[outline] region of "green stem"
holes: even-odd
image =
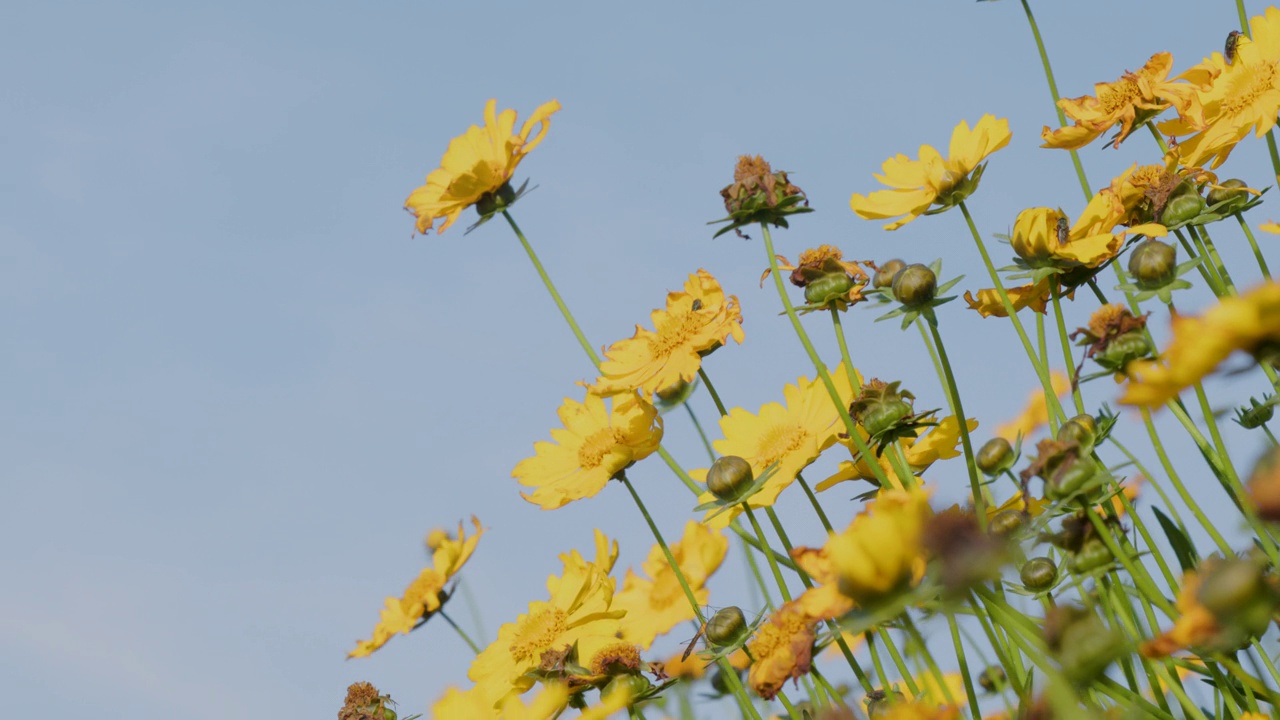
[[[437,612],[454,630],[467,645],[475,655],[480,655],[481,649],[455,621],[441,608]]]
[[[1069,371],[1075,367],[1074,359],[1071,354],[1069,338],[1061,305],[1061,295],[1060,286],[1054,284],[1051,288],[1051,296],[1060,343],[1063,354],[1064,366]],[[1084,414],[1086,410],[1078,383],[1072,383],[1072,395],[1077,414]]]
[[[564,302],[532,247],[508,211],[503,209],[502,213],[521,243],[545,287],[551,296],[561,314],[567,322],[580,345],[595,365],[599,367],[601,360],[586,338],[580,327]]]
[[[1253,253],[1258,263],[1263,276],[1267,281],[1271,281],[1271,276],[1268,266],[1251,229],[1241,213],[1236,213],[1235,216],[1243,231],[1249,243]]]
[[[833,323],[834,332],[836,336],[842,359],[853,393],[857,394],[861,392],[861,384],[858,373],[851,360],[846,337],[842,327],[840,312],[833,307],[830,311]]]
[[[717,459],[714,449],[691,406],[686,402],[683,404],[709,456],[712,463]]]
[[[973,449],[963,405],[943,341],[935,324],[930,321],[929,326],[945,375],[948,392],[953,402],[965,456],[966,465],[968,472],[975,505],[975,513],[981,529],[985,532],[987,523],[986,510],[986,503],[976,463],[976,456]]]
[[[956,416],[957,414],[955,407],[951,403],[951,397],[945,390],[945,375],[936,351],[931,340],[928,332],[925,328],[925,323],[919,316],[914,323],[921,335],[922,341],[926,348],[929,354],[935,370],[936,375],[939,380],[948,404],[948,409],[951,415]]]
[[[1220,280],[1216,275],[1215,269],[1208,262],[1202,261],[1195,267],[1216,297],[1222,297],[1223,293]],[[1180,229],[1175,229],[1174,234],[1178,239],[1189,259],[1193,260],[1202,256],[1185,236]]]
[[[1050,93],[1053,100],[1060,126],[1066,126],[1067,122],[1065,114],[1059,104],[1060,98],[1051,66],[1043,40],[1027,0],[1022,0],[1022,4],[1039,53]],[[1077,151],[1073,149],[1070,153],[1077,176],[1086,199],[1091,198],[1092,194],[1090,189],[1080,160]]]
[[[780,570],[779,566],[771,551],[767,556],[769,566],[784,602],[790,602],[792,597]],[[749,503],[743,502],[741,504],[750,523],[758,539],[762,546],[769,547],[767,540],[759,523]]]
[[[1222,281],[1224,288],[1228,294],[1233,296],[1238,294],[1235,284],[1226,268],[1224,263],[1209,235],[1206,227],[1202,226],[1198,229],[1193,226],[1188,226],[1189,233],[1198,238],[1198,244],[1205,249],[1206,254]]]
[[[721,417],[728,415],[727,411],[718,394],[706,373],[704,368],[699,367],[698,374],[711,397]]]
[[[829,534],[835,533],[833,527],[828,517],[820,504],[813,491],[803,477],[798,472],[797,477],[797,482],[802,488],[815,510],[824,529]]]
[[[1161,464],[1183,503],[1193,514],[1212,539],[1220,552],[1229,557],[1234,553],[1230,546],[1206,516],[1198,503],[1187,490],[1178,473],[1170,461],[1156,432],[1149,410],[1145,408],[1139,408],[1150,438]]]

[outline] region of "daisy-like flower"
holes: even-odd
[[[1038,388],[1029,394],[1023,410],[1016,418],[997,427],[994,434],[1014,444],[1021,437],[1026,438],[1047,424],[1049,419],[1048,403],[1043,390]],[[1061,371],[1050,371],[1050,385],[1059,398],[1071,389],[1070,379]]]
[[[595,535],[596,555],[594,561],[588,563],[576,550],[560,556],[565,566],[562,575],[548,577],[549,600],[531,602],[527,612],[499,629],[497,639],[476,657],[467,675],[476,685],[476,690],[491,707],[511,695],[518,695],[528,690],[535,682],[525,674],[539,666],[545,653],[556,654],[575,647],[579,658],[590,658],[606,646],[616,643],[623,611],[612,608],[616,582],[609,574],[617,558],[618,546],[597,529]]]
[[[964,121],[955,127],[951,138],[948,157],[944,158],[935,148],[924,144],[920,148],[920,160],[913,160],[902,154],[889,158],[882,166],[883,174],[876,175],[877,180],[892,189],[872,192],[868,195],[853,194],[850,203],[852,210],[864,219],[883,219],[905,216],[885,226],[886,230],[895,230],[922,215],[944,210],[962,201],[976,189],[982,172],[981,160],[1007,145],[1011,137],[1007,119],[998,119],[991,115],[984,115],[972,128]]]
[[[1200,381],[1235,351],[1240,350],[1268,359],[1275,355],[1275,343],[1280,342],[1280,283],[1266,283],[1243,295],[1227,298],[1198,316],[1175,316],[1172,321],[1172,338],[1169,345],[1158,360],[1137,360],[1126,366],[1130,381],[1120,403],[1155,408],[1174,398],[1184,389]]]
[[[1114,139],[1113,147],[1117,147],[1133,130],[1171,106],[1175,107],[1180,116],[1196,124],[1203,124],[1203,114],[1194,87],[1187,83],[1167,80],[1173,64],[1172,54],[1164,52],[1154,54],[1138,72],[1127,72],[1116,82],[1095,84],[1095,95],[1060,99],[1057,105],[1074,121],[1073,125],[1055,130],[1046,127],[1042,130],[1043,148],[1078,149],[1092,142],[1117,124],[1121,127]]]
[[[921,473],[937,461],[957,457],[962,453],[955,448],[960,441],[959,423],[954,416],[948,416],[932,427],[920,438],[905,437],[898,439],[907,463],[913,473]],[[842,437],[839,442],[847,447],[856,460],[842,461],[836,473],[817,484],[816,489],[821,492],[843,481],[858,480],[877,482],[874,472],[850,440]],[[905,486],[910,480],[899,476],[887,453],[875,458],[889,481],[899,487]],[[969,432],[975,431],[979,423],[971,418],[967,423]],[[870,437],[860,425],[858,430],[866,443]]]
[[[757,415],[733,407],[719,422],[724,439],[713,442],[715,450],[725,456],[738,456],[750,463],[754,476],[758,478],[771,466],[777,464],[774,473],[748,501],[752,508],[771,507],[781,492],[793,483],[799,473],[835,442],[843,426],[838,411],[820,378],[800,377],[795,385],[786,385],[783,391],[785,405],[774,402],[763,405]],[[843,403],[851,403],[853,394],[845,367],[841,365],[829,372]],[[712,527],[723,528],[742,511],[739,504],[727,508],[707,520]],[[690,472],[695,481],[705,482],[707,469]],[[715,497],[709,491],[700,495],[699,502],[711,502]]]
[[[789,679],[797,680],[811,670],[816,620],[808,615],[795,600],[781,606],[771,615],[769,620],[760,626],[748,647],[754,660],[749,670],[748,683],[759,695],[767,700],[773,699]]]
[[[1250,19],[1251,36],[1238,35],[1233,58],[1229,60],[1217,51],[1179,76],[1199,87],[1198,98],[1204,110],[1202,123],[1190,118],[1180,118],[1163,123],[1158,127],[1164,134],[1176,136],[1197,133],[1177,144],[1184,162],[1189,165],[1216,168],[1225,161],[1237,143],[1254,130],[1257,137],[1262,137],[1276,122],[1280,106],[1280,9],[1269,7],[1265,13]]]
[[[530,494],[521,493],[525,499],[548,510],[559,508],[572,501],[594,496],[618,473],[657,450],[662,438],[662,421],[653,405],[634,395],[616,396],[608,400],[612,407],[606,407],[606,399],[588,393],[581,404],[566,397],[558,413],[564,428],[551,430],[552,441],[539,441],[534,444],[535,455],[518,463],[511,473],[523,486],[537,488]]]
[[[1031,267],[1053,267],[1064,270],[1080,267],[1095,268],[1118,254],[1126,235],[1137,234],[1159,237],[1167,235],[1166,228],[1156,222],[1116,230],[1121,217],[1117,199],[1107,188],[1094,195],[1074,224],[1068,226],[1066,216],[1059,210],[1041,207],[1022,210],[1015,221],[1011,241],[1011,245],[1017,255]]]
[[[693,619],[695,614],[661,548],[655,545],[642,567],[648,578],[628,569],[621,592],[615,596],[613,608],[628,611],[622,626],[622,639],[648,650],[656,637],[669,631],[678,624]],[[728,541],[723,535],[694,520],[686,522],[683,538],[669,547],[699,604],[705,604],[710,596],[705,584],[711,574],[717,570],[727,553]]]
[[[843,532],[832,536],[825,545],[826,552],[837,570],[839,590],[861,606],[873,605],[892,596],[896,592],[915,585],[923,578],[926,562],[923,541],[925,523],[932,514],[928,492],[918,487],[910,490],[884,490],[860,512]]]
[[[596,394],[606,395],[639,391],[649,400],[657,392],[684,382],[691,382],[697,375],[702,357],[720,346],[731,337],[740,344],[744,338],[741,312],[736,296],[727,296],[713,276],[702,268],[688,278],[682,291],[669,293],[664,310],[654,310],[650,316],[655,329],[651,331],[638,325],[633,337],[613,344],[605,353],[606,358],[600,365],[602,375],[591,389]]]
[[[1163,163],[1140,166],[1135,165],[1112,180],[1108,189],[1117,203],[1120,214],[1118,220],[1121,225],[1134,226],[1160,218],[1171,199],[1192,183],[1217,183],[1217,175],[1198,167],[1184,165],[1180,154],[1176,149],[1166,155]]]
[[[511,108],[496,114],[496,100],[490,99],[485,106],[485,123],[483,127],[472,126],[462,135],[451,141],[439,167],[427,175],[425,185],[414,190],[406,201],[405,207],[417,218],[416,230],[424,234],[432,230],[436,220],[444,220],[437,232],[442,233],[454,223],[463,210],[478,203],[487,195],[494,196],[508,183],[522,159],[539,144],[549,126],[549,117],[561,108],[559,103],[553,100],[541,105],[525,123],[518,134],[513,133],[518,114]]]
[[[395,634],[407,634],[441,608],[445,596],[445,585],[463,566],[473,553],[484,530],[473,515],[472,520],[476,533],[468,538],[461,522],[455,539],[433,533],[434,542],[429,546],[433,549],[432,566],[424,569],[408,587],[401,598],[388,597],[371,640],[360,641],[347,657],[365,657],[380,648]]]

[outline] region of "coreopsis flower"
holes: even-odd
[[[1177,209],[1170,209],[1170,203],[1177,195],[1199,195],[1200,183],[1217,183],[1217,177],[1214,173],[1184,163],[1179,150],[1175,149],[1166,154],[1163,163],[1139,166],[1135,164],[1111,181],[1107,189],[1116,203],[1119,214],[1119,225],[1135,226],[1163,219],[1172,219],[1178,214]],[[1166,210],[1173,214],[1166,216]]]
[[[734,407],[719,421],[724,438],[713,443],[715,450],[725,456],[738,456],[748,461],[755,477],[761,477],[765,470],[776,465],[772,475],[747,501],[752,508],[771,507],[782,491],[792,484],[799,473],[835,442],[843,426],[838,411],[820,378],[800,377],[795,385],[785,385],[783,392],[785,404],[774,402],[764,404],[756,415]],[[847,372],[842,364],[829,372],[842,402],[850,402],[853,395]],[[720,511],[708,520],[712,527],[722,528],[741,512],[741,504]],[[691,471],[690,476],[701,482],[705,481],[707,470]],[[715,497],[709,490],[700,496],[699,502],[711,502]]]
[[[1266,232],[1274,234],[1280,234],[1280,223],[1270,221],[1259,224],[1259,229]]]
[[[1011,137],[1007,119],[998,119],[991,115],[985,115],[971,128],[964,120],[954,128],[951,138],[948,157],[944,158],[935,148],[924,144],[920,148],[920,160],[913,160],[902,154],[889,158],[882,166],[883,174],[876,175],[877,180],[892,189],[873,192],[867,195],[853,194],[850,201],[851,209],[863,219],[883,219],[904,216],[884,227],[888,230],[895,230],[922,215],[940,212],[961,202],[976,189],[984,167],[981,163],[986,157],[1007,145]]]
[[[960,710],[956,707],[947,705],[941,706],[926,702],[902,702],[888,705],[881,711],[874,716],[879,720],[957,720],[961,717]]]
[[[810,617],[817,620],[835,619],[849,612],[855,607],[853,601],[839,590],[839,575],[826,547],[816,548],[797,546],[791,550],[790,555],[797,565],[809,575],[814,584],[795,600],[796,605]]]
[[[1019,437],[1028,437],[1049,422],[1048,404],[1043,390],[1038,388],[1030,393],[1023,411],[1014,419],[998,427],[994,434],[1011,442],[1016,442]],[[1066,375],[1058,371],[1050,371],[1050,383],[1056,395],[1060,397],[1072,388],[1070,381]]]
[[[416,230],[424,234],[432,230],[436,220],[443,220],[437,232],[442,233],[454,223],[463,210],[488,197],[497,197],[507,185],[520,161],[540,143],[549,125],[549,117],[561,107],[555,99],[543,104],[526,121],[518,135],[513,132],[517,115],[511,108],[496,114],[496,100],[490,99],[485,106],[485,123],[483,127],[472,126],[462,135],[451,141],[438,168],[427,175],[425,185],[413,191],[406,201],[406,207],[417,219]],[[512,191],[504,201],[508,202],[515,196]]]
[[[1035,312],[1045,313],[1051,290],[1051,278],[1046,278],[1037,282],[1006,288],[1006,292],[1015,313],[1030,306]],[[984,317],[1007,317],[1008,313],[996,288],[980,289],[976,296],[970,291],[965,292],[964,297],[970,308],[977,311]]]
[[[1160,124],[1159,129],[1167,135],[1177,136],[1196,133],[1177,144],[1185,164],[1217,168],[1225,161],[1237,143],[1254,130],[1257,137],[1261,137],[1275,124],[1280,107],[1280,9],[1269,7],[1263,15],[1250,18],[1251,37],[1237,36],[1233,59],[1216,52],[1178,77],[1198,86],[1198,99],[1204,110],[1202,123],[1193,118],[1179,118]]]
[[[882,490],[851,523],[843,532],[832,536],[825,545],[828,556],[837,569],[839,590],[861,606],[874,605],[917,583],[923,578],[926,562],[923,545],[924,522],[933,514],[928,503],[929,493],[917,487],[910,490]]]
[[[796,602],[792,601],[781,606],[758,628],[755,636],[747,646],[754,661],[749,669],[748,683],[756,693],[767,700],[773,699],[782,688],[788,679],[796,680],[809,672],[811,667],[813,646],[816,638],[814,629],[817,621],[806,613]]]
[[[551,430],[552,441],[539,441],[534,444],[535,455],[518,463],[511,473],[522,486],[537,488],[530,494],[521,493],[525,499],[546,509],[556,509],[572,501],[594,496],[618,473],[657,450],[663,434],[662,421],[653,405],[636,395],[620,395],[606,400],[589,392],[581,404],[567,397],[558,412],[564,428]]]
[[[473,515],[472,520],[476,533],[468,538],[460,522],[456,538],[437,538],[433,548],[432,565],[423,569],[400,598],[388,597],[371,640],[360,641],[347,657],[365,657],[380,648],[395,634],[407,634],[440,609],[447,596],[444,585],[457,574],[473,553],[484,530]]]
[[[1204,579],[1195,571],[1186,571],[1175,604],[1180,616],[1175,621],[1174,626],[1157,637],[1142,644],[1140,651],[1143,656],[1151,658],[1166,657],[1179,650],[1204,646],[1211,643],[1222,631],[1222,626],[1212,612],[1199,601],[1198,594]]]
[[[633,337],[615,343],[605,351],[606,358],[600,365],[602,375],[591,389],[593,393],[604,395],[637,391],[650,400],[655,393],[694,379],[700,367],[701,358],[732,338],[740,344],[744,338],[741,310],[736,296],[726,296],[716,279],[705,270],[700,269],[690,276],[681,291],[668,293],[665,308],[651,313],[654,331],[637,325]]]
[[[497,639],[476,657],[467,673],[484,699],[492,706],[511,694],[518,695],[528,690],[535,681],[525,674],[539,667],[545,655],[552,656],[573,649],[579,658],[591,658],[601,649],[616,642],[624,611],[612,608],[616,581],[609,576],[618,554],[617,545],[597,529],[595,533],[596,558],[589,563],[576,550],[560,556],[565,568],[560,577],[550,576],[547,582],[549,600],[531,602],[526,613],[499,628]]]
[[[961,442],[959,421],[953,416],[948,416],[929,428],[920,438],[902,437],[897,440],[912,474],[922,473],[937,461],[957,457],[962,454],[956,447]],[[836,473],[817,484],[816,489],[821,492],[843,481],[862,480],[874,483],[878,481],[866,458],[862,457],[850,439],[842,435],[838,442],[848,448],[854,459],[840,462]],[[875,459],[892,485],[902,487],[913,481],[899,475],[888,453],[883,453]],[[970,432],[978,428],[978,421],[969,418],[967,425]],[[870,438],[863,426],[859,426],[858,431],[865,442]]]
[[[622,626],[622,639],[648,650],[656,637],[669,631],[678,624],[695,618],[695,614],[660,546],[654,546],[643,566],[646,577],[628,569],[622,590],[614,597],[613,608],[628,611]],[[705,604],[710,596],[705,582],[719,567],[727,553],[728,541],[722,534],[690,519],[686,524],[682,539],[670,545],[671,552],[699,604]]]
[[[1153,55],[1138,72],[1127,72],[1116,82],[1095,84],[1095,95],[1060,99],[1057,104],[1075,124],[1055,130],[1046,127],[1042,130],[1043,148],[1078,149],[1092,142],[1116,125],[1121,125],[1112,146],[1117,148],[1133,130],[1171,106],[1175,107],[1179,115],[1197,124],[1203,122],[1203,114],[1194,87],[1187,83],[1167,80],[1174,60],[1169,52],[1160,52]]]
[[[1138,233],[1160,238],[1168,234],[1165,227],[1155,222],[1117,230],[1117,224],[1121,218],[1116,198],[1107,188],[1094,195],[1074,224],[1069,224],[1062,211],[1044,207],[1027,209],[1018,214],[1010,243],[1015,252],[1029,267],[1053,267],[1063,271],[1078,268],[1096,268],[1117,255],[1127,235]]]
[[[1157,407],[1176,397],[1180,391],[1200,381],[1235,351],[1242,350],[1268,362],[1274,353],[1274,344],[1280,340],[1280,283],[1266,283],[1242,295],[1225,299],[1198,316],[1174,316],[1172,323],[1172,339],[1159,360],[1138,360],[1129,364],[1127,370],[1130,381],[1120,402],[1125,404]]]

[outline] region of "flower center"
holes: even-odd
[[[1243,113],[1254,105],[1262,95],[1275,89],[1278,72],[1275,63],[1263,63],[1247,66],[1238,79],[1229,87],[1222,105],[1222,114],[1229,116],[1234,116]]]
[[[798,425],[776,425],[762,435],[758,444],[759,451],[758,455],[764,468],[782,459],[801,447],[809,436],[808,430]]]
[[[543,651],[550,649],[552,644],[566,629],[566,614],[558,608],[550,608],[536,613],[525,619],[516,630],[516,636],[509,648],[512,658],[519,664],[540,656]]]
[[[1116,112],[1132,104],[1135,99],[1141,98],[1141,92],[1137,83],[1127,75],[1118,81],[1106,86],[1104,90],[1099,93],[1098,100],[1103,112],[1108,115]]]
[[[695,312],[686,312],[673,316],[668,316],[655,333],[649,340],[650,352],[655,360],[665,359],[677,349],[687,344],[697,333],[703,325],[703,319]]]
[[[624,440],[621,431],[615,428],[609,427],[597,431],[585,439],[578,450],[578,462],[580,467],[585,470],[593,470],[601,464],[605,456]]]

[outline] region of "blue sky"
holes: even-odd
[[[0,688],[11,712],[134,718],[315,717],[336,712],[348,682],[368,678],[416,713],[465,676],[466,648],[441,624],[393,641],[369,660],[345,662],[344,654],[372,629],[384,596],[398,593],[423,564],[422,535],[476,513],[489,530],[465,574],[488,636],[539,596],[560,552],[589,546],[596,525],[624,543],[620,566],[642,562],[651,539],[618,488],[548,515],[520,499],[509,471],[555,423],[555,409],[591,371],[508,230],[497,222],[464,236],[465,218],[443,236],[416,237],[401,204],[491,97],[525,115],[552,97],[565,107],[519,173],[538,186],[514,211],[596,346],[622,338],[693,271],[705,266],[743,303],[747,343],[714,354],[707,366],[727,402],[753,410],[811,368],[759,276],[765,258],[759,242],[709,238],[737,154],[762,154],[806,190],[816,211],[775,238],[782,255],[830,242],[856,258],[944,259],[946,275],[965,274],[964,289],[988,285],[958,213],[922,219],[891,235],[848,211],[849,194],[877,189],[872,175],[888,155],[946,143],[953,125],[989,113],[1009,118],[1014,142],[994,158],[971,208],[984,234],[1006,232],[1024,206],[1084,207],[1067,154],[1037,149],[1040,127],[1055,118],[1019,3],[928,2],[868,4],[510,3],[28,3],[5,9],[0,27],[0,159],[0,332],[4,397],[0,521]],[[1233,3],[1035,3],[1064,96],[1078,96],[1169,49],[1179,70],[1217,49],[1237,21]],[[943,325],[972,416],[994,425],[1015,412],[1034,385],[1004,321],[982,321],[957,303],[944,308]],[[918,337],[856,310],[849,321],[853,353],[867,375],[906,380],[929,408],[944,404]],[[674,535],[693,505],[656,461],[631,473]],[[1095,188],[1132,163],[1157,161],[1152,141],[1139,135],[1117,151],[1086,148],[1084,163]],[[1271,183],[1263,144],[1248,140],[1223,170],[1259,186]],[[670,418],[667,445],[691,469],[705,463],[686,418]],[[1223,225],[1219,242],[1244,285],[1258,278],[1239,236]],[[746,602],[738,566],[732,560],[713,590],[712,603]],[[802,506],[783,496],[802,543],[822,542]],[[1230,437],[1244,464],[1262,447],[1256,436]],[[1255,377],[1221,398],[1223,406],[1262,390]],[[811,322],[826,358],[836,352],[824,323]],[[700,395],[694,406],[710,426],[713,407]],[[962,498],[961,473],[941,496]],[[1115,395],[1099,383],[1093,405]],[[1071,314],[1082,325],[1091,304]]]

